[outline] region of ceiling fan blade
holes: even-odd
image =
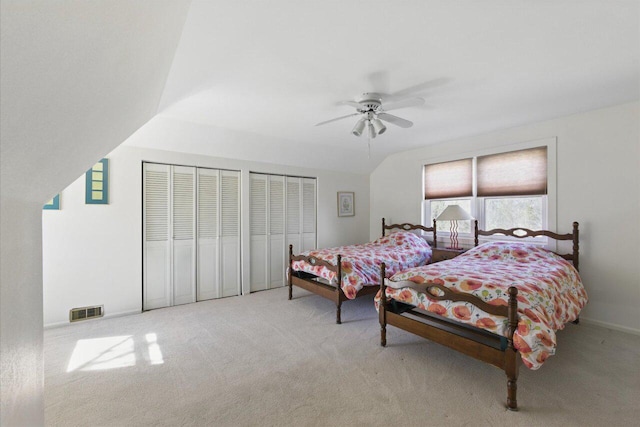
[[[318,123],[314,126],[319,126],[330,123],[336,121],[344,119],[350,117],[359,115],[362,113],[354,113],[347,115],[336,118]]]
[[[443,77],[434,79],[418,84],[411,86],[395,92],[389,95],[389,99],[400,100],[412,95],[414,96],[420,93],[449,83],[452,79]]]
[[[348,105],[353,107],[359,110],[363,108],[363,106],[357,102],[348,100],[350,101],[342,101],[337,105]]]
[[[400,127],[404,128],[408,128],[414,125],[413,124],[412,122],[393,115],[385,113],[380,113],[376,116],[381,120],[386,121]]]
[[[382,109],[385,111],[390,111],[399,109],[423,105],[426,101],[422,98],[410,98],[405,100],[393,103],[388,105],[388,106],[383,104]]]

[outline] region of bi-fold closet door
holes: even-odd
[[[316,249],[316,179],[308,178],[286,177],[286,199],[287,207],[286,211],[287,247],[293,244],[293,250],[295,254],[305,251]]]
[[[143,174],[143,310],[182,304],[225,296],[238,295],[240,287],[240,172],[158,164],[144,163]]]
[[[198,197],[197,228],[198,232],[197,295],[197,301],[238,295],[240,288],[240,172],[233,171],[197,168],[198,184]]]
[[[285,177],[286,176],[250,173],[250,288],[251,292],[284,286],[288,244],[294,244],[294,251],[313,249],[316,244],[316,179]]]

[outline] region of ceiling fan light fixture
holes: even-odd
[[[376,134],[381,135],[385,132],[387,128],[386,127],[382,122],[382,121],[377,118],[375,118],[370,122],[374,129],[376,133]]]
[[[358,136],[358,137],[362,135],[362,133],[364,130],[366,122],[366,118],[361,118],[356,124],[353,129],[352,132],[353,135]]]
[[[368,121],[367,124],[368,129],[370,138],[373,139],[377,136],[376,130],[375,130],[374,126],[371,121]]]

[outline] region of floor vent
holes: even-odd
[[[70,322],[72,322],[94,318],[101,317],[103,316],[103,306],[93,306],[87,307],[75,308],[71,309],[69,314]]]

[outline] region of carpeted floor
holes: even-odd
[[[287,425],[303,426],[442,425],[602,426],[637,425],[640,413],[640,337],[587,324],[571,325],[559,333],[559,351],[537,372],[521,367],[518,389],[519,413],[505,411],[506,377],[502,371],[395,328],[388,327],[388,348],[379,347],[379,327],[371,296],[343,303],[343,325],[336,325],[333,302],[294,288],[294,301],[287,301],[285,288],[248,295],[163,309],[132,316],[84,322],[45,331],[45,415],[47,425],[76,426],[200,425],[204,426]]]

